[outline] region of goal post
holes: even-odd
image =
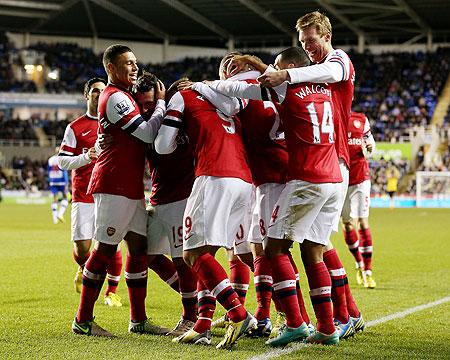
[[[450,171],[416,171],[416,207],[450,207]]]

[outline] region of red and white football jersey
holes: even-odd
[[[369,165],[364,155],[362,147],[364,146],[364,137],[370,137],[370,125],[366,116],[362,113],[352,112],[351,115],[348,130],[348,142],[350,157],[349,186],[356,185],[361,183],[366,180],[370,179]]]
[[[179,134],[177,137],[177,148],[172,154],[158,154],[151,145],[147,151],[147,159],[151,174],[152,188],[150,199],[151,205],[159,205],[166,204],[186,199],[190,195],[195,178],[194,165],[194,159],[191,146],[187,137]]]
[[[225,95],[250,99],[270,101],[277,103],[283,125],[289,158],[288,165],[288,181],[296,179],[316,183],[334,183],[342,181],[335,144],[331,91],[326,84],[319,84],[303,83],[290,85],[286,82],[274,88],[265,88],[258,85],[235,81],[214,81],[209,85],[215,90]]]
[[[92,117],[87,114],[85,114],[67,125],[62,143],[60,149],[60,154],[66,156],[77,156],[86,153],[90,148],[94,147],[97,137],[98,122],[96,117]],[[87,193],[90,179],[96,161],[94,160],[86,165],[76,169],[72,170],[72,201],[76,202],[93,203],[93,196]]]
[[[279,108],[285,131],[285,135],[289,156],[288,169],[289,167],[288,180],[298,179],[314,183],[334,183],[342,181],[335,144],[331,90],[326,85],[303,83],[303,84],[287,85],[284,100]],[[277,93],[275,89],[270,89],[271,94]]]
[[[242,124],[244,144],[247,152],[249,163],[254,185],[257,186],[267,183],[285,183],[287,178],[287,173],[288,155],[284,133],[281,128],[280,117],[274,103],[268,101],[250,100],[245,108],[239,112],[238,116]],[[257,80],[244,80],[249,83],[258,84]]]
[[[167,108],[167,112],[163,121],[163,125],[179,128],[183,128],[191,143],[195,160],[195,176],[233,177],[239,178],[251,184],[252,180],[242,139],[242,133],[240,121],[236,116],[228,117],[218,110],[207,100],[197,92],[192,90],[183,90],[172,97]]]
[[[103,193],[123,196],[132,199],[144,199],[144,189],[143,180],[145,161],[145,143],[131,134],[139,124],[135,123],[136,119],[141,119],[138,106],[129,92],[109,83],[100,95],[98,108],[99,118],[99,132],[113,135],[113,143],[105,148],[100,154],[94,167],[88,190],[89,194]]]
[[[326,62],[335,62],[341,65],[343,69],[343,78],[341,81],[329,84],[332,91],[333,103],[333,110],[336,138],[336,144],[339,159],[343,159],[350,169],[350,159],[346,136],[350,120],[351,106],[354,94],[354,89],[355,73],[353,65],[347,54],[342,49],[335,49],[323,60]]]
[[[336,139],[336,145],[338,157],[346,163],[348,167],[350,163],[347,140],[347,131],[351,110],[351,104],[353,99],[354,91],[355,72],[352,62],[346,53],[340,49],[333,49],[321,62],[315,65],[299,68],[292,68],[287,70],[291,79],[291,83],[302,83],[307,82],[328,84],[332,91],[333,103],[333,111]]]

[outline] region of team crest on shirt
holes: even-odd
[[[115,105],[114,107],[118,113],[118,114],[123,115],[125,115],[130,109],[130,107],[127,101],[125,100],[123,100]]]
[[[116,230],[114,227],[108,227],[106,231],[108,236],[113,236],[115,234]]]
[[[361,122],[358,120],[354,120],[353,123],[354,127],[359,129],[361,125]]]

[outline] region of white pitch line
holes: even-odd
[[[400,312],[395,313],[370,321],[366,322],[366,327],[372,327],[396,319],[402,318],[413,313],[421,311],[432,307],[437,306],[450,301],[450,297],[445,297],[435,301],[410,308]],[[287,348],[275,349],[259,355],[250,358],[247,360],[266,360],[274,358],[297,351],[306,347],[310,346],[310,344],[300,343],[295,343]]]

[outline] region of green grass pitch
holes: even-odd
[[[76,267],[72,259],[69,224],[52,225],[49,205],[18,205],[1,203],[0,211],[0,359],[216,359],[247,359],[271,350],[259,339],[241,339],[231,352],[206,347],[172,344],[171,339],[164,337],[131,335],[127,333],[129,310],[125,281],[121,280],[118,291],[125,303],[122,308],[108,308],[98,301],[95,312],[97,322],[117,335],[117,339],[109,339],[75,336],[70,331],[70,325],[77,308],[78,296],[74,291],[72,282]],[[450,295],[450,259],[448,247],[450,243],[450,209],[373,209],[370,218],[374,242],[374,274],[379,286],[374,291],[361,288],[355,284],[353,260],[345,245],[341,234],[334,236],[333,240],[347,270],[355,298],[367,320],[372,320],[416,306],[434,301]],[[291,359],[435,359],[450,358],[450,303],[443,304],[368,329],[363,333],[341,343],[336,347],[311,346],[284,356]],[[181,309],[179,297],[152,273],[149,278],[147,305],[148,314],[156,323],[171,327],[178,321]],[[246,307],[252,311],[255,307],[255,294],[251,284]],[[306,278],[301,270],[302,293],[307,294]],[[224,332],[214,332],[213,344],[217,344]],[[295,260],[300,260],[297,246],[294,252]],[[217,315],[223,314],[223,310],[218,304]],[[219,256],[223,264],[225,258],[222,251]]]

